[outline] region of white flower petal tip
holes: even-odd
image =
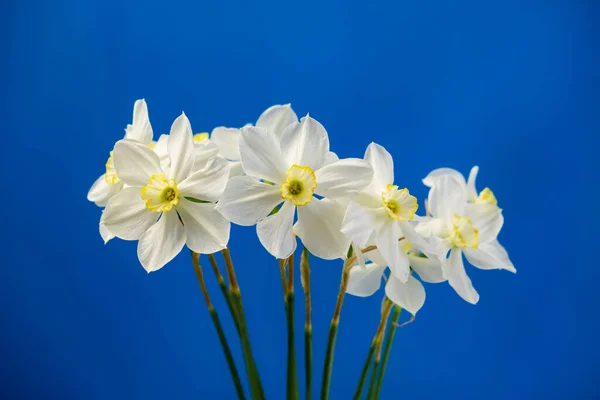
[[[279,259],[284,259],[290,256],[294,251],[296,247],[296,238],[293,232],[293,223],[296,207],[290,201],[285,201],[280,209],[275,213],[261,220],[257,224],[257,233],[261,243],[270,254]]]
[[[423,285],[417,279],[412,276],[410,276],[406,283],[401,281],[392,275],[391,274],[385,288],[386,296],[395,304],[405,309],[414,316],[415,316],[424,304],[426,296]]]
[[[386,267],[378,265],[374,263],[368,263],[363,267],[356,265],[350,269],[348,284],[346,292],[351,295],[359,297],[367,297],[372,295],[378,291],[381,285],[381,281]]]
[[[270,107],[261,114],[255,125],[260,128],[270,131],[278,136],[281,136],[286,127],[293,123],[298,122],[298,118],[291,106],[291,104],[284,104],[282,105],[275,105]]]
[[[308,166],[315,172],[324,165],[329,151],[329,140],[327,132],[323,126],[316,120],[307,116],[302,118],[300,122],[294,122],[286,127],[281,136],[281,150],[284,158],[288,165],[293,165]]]

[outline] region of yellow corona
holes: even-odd
[[[147,209],[153,212],[169,212],[179,201],[179,192],[175,180],[166,178],[164,174],[159,174],[150,176],[150,181],[148,185],[142,188],[141,193],[141,198],[145,200]]]

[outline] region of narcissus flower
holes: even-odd
[[[381,285],[381,280],[387,267],[385,259],[377,249],[364,255],[371,261],[362,266],[357,264],[350,269],[347,293],[361,297],[368,297],[378,291]],[[420,281],[415,278],[414,273],[409,275],[407,281],[403,282],[392,273],[386,277],[385,293],[387,297],[399,306],[405,309],[414,316],[423,305],[425,300],[425,290]],[[411,245],[405,240],[401,240],[398,245],[400,251],[407,256],[412,270],[417,273],[423,282],[438,283],[445,281],[443,277],[440,260],[436,258],[432,259],[425,257],[423,253]]]
[[[479,296],[466,273],[462,258],[463,253],[471,264],[481,269],[504,269],[512,272],[516,271],[505,250],[497,240],[497,236],[501,229],[503,224],[502,210],[498,208],[495,202],[474,203],[467,201],[468,197],[464,182],[449,174],[445,174],[436,178],[429,193],[429,206],[432,216],[422,220],[417,227],[418,232],[435,240],[444,253],[450,251],[449,258],[442,263],[443,274],[450,284],[463,299],[474,304],[478,302]]]
[[[364,158],[373,168],[374,174],[371,184],[349,204],[342,227],[342,232],[361,248],[365,247],[369,244],[375,244],[385,260],[384,264],[389,266],[394,276],[402,282],[406,283],[410,275],[409,260],[406,254],[399,249],[398,242],[399,238],[405,237],[412,245],[419,246],[428,256],[435,257],[436,255],[429,251],[429,244],[416,232],[411,223],[418,208],[417,199],[409,193],[408,189],[394,185],[394,172],[393,159],[385,148],[372,142],[367,148]]]
[[[273,132],[262,128],[249,126],[242,128],[239,140],[239,152],[242,165],[247,176],[234,177],[230,179],[217,208],[234,223],[247,226],[256,224],[259,238],[264,247],[274,256],[281,259],[288,257],[296,247],[296,234],[312,253],[324,259],[344,258],[351,242],[340,233],[343,209],[338,201],[348,201],[371,182],[373,172],[369,164],[359,159],[346,159],[333,161],[329,152],[329,141],[326,129],[317,121],[307,116],[299,122],[292,123],[285,129],[280,138]],[[294,226],[294,216],[298,209],[298,222]],[[325,197],[320,199],[314,195]]]
[[[432,187],[439,178],[443,176],[449,176],[455,179],[463,189],[468,202],[472,204],[486,204],[497,205],[497,200],[493,192],[488,187],[484,188],[481,192],[477,192],[475,183],[479,168],[478,166],[474,166],[469,173],[468,180],[465,181],[464,176],[459,172],[450,168],[440,168],[429,173],[427,177],[423,179],[423,183],[428,187]]]
[[[119,177],[114,164],[114,151],[111,151],[108,159],[105,165],[105,173],[100,176],[92,186],[88,193],[87,197],[89,201],[93,202],[100,207],[104,207],[112,197],[123,189],[124,183]],[[125,130],[125,139],[133,140],[152,148],[156,143],[152,142],[153,134],[152,128],[148,116],[148,109],[145,100],[141,99],[136,101],[134,105],[133,118],[132,124],[128,124]]]
[[[115,167],[120,179],[128,186],[108,202],[103,217],[103,223],[111,233],[124,240],[138,240],[138,256],[143,267],[149,272],[158,270],[176,256],[186,244],[193,252],[209,254],[225,248],[229,239],[230,223],[216,210],[215,205],[224,190],[229,174],[228,162],[221,157],[213,157],[203,169],[194,172],[194,145],[191,127],[186,115],[182,114],[172,125],[168,143],[169,168],[162,169],[158,155],[141,143],[127,139],[117,142],[114,153]]]

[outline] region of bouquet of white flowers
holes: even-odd
[[[408,189],[394,184],[393,159],[386,149],[375,143],[369,144],[363,158],[340,159],[330,150],[328,133],[318,121],[308,115],[299,120],[290,105],[276,105],[263,112],[255,124],[237,128],[217,127],[210,133],[193,134],[189,120],[184,113],[173,122],[169,135],[161,135],[155,142],[145,100],[137,100],[134,106],[133,121],[126,129],[125,137],[116,143],[106,164],[106,172],[96,180],[88,194],[88,199],[104,209],[100,221],[100,233],[106,243],[113,238],[138,241],[138,256],[143,269],[152,273],[167,264],[186,246],[190,249],[195,272],[226,357],[238,397],[245,400],[246,395],[224,332],[205,284],[199,255],[206,254],[215,273],[241,341],[251,399],[265,399],[258,369],[253,358],[239,286],[228,244],[231,223],[246,226],[255,225],[260,242],[269,253],[278,259],[288,327],[287,399],[299,399],[294,340],[294,257],[298,237],[302,242],[300,271],[305,303],[305,339],[306,399],[312,396],[312,329],[309,255],[328,260],[343,259],[340,287],[329,331],[320,398],[328,399],[337,331],[345,294],[369,296],[377,292],[384,277],[385,289],[380,322],[376,329],[361,375],[357,380],[356,400],[365,392],[368,399],[378,399],[396,327],[400,326],[401,309],[411,314],[410,323],[426,301],[423,283],[448,282],[465,301],[474,304],[480,299],[465,271],[462,254],[473,266],[483,269],[503,269],[516,272],[506,252],[497,239],[504,217],[490,188],[478,192],[474,184],[479,167],[473,167],[467,180],[457,171],[447,168],[434,169],[422,182],[430,188],[424,216],[417,216],[418,202]],[[224,260],[227,283],[215,255],[221,251]]]

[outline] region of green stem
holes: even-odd
[[[250,342],[241,294],[235,273],[229,249],[225,248],[222,252],[225,261],[227,273],[230,285],[229,293],[235,320],[237,316],[239,326],[238,329],[248,376],[250,385],[252,399],[257,400],[265,400],[264,392],[256,364],[252,352]]]
[[[321,392],[321,400],[327,400],[329,396],[331,377],[333,362],[336,338],[338,330],[339,322],[344,299],[348,284],[350,270],[356,258],[352,256],[345,261],[343,268],[341,280],[337,298],[336,305],[330,326],[326,351],[325,363],[323,373]]]
[[[243,389],[235,363],[229,346],[217,313],[213,306],[208,293],[203,274],[203,272],[199,263],[199,254],[192,252],[192,258],[193,264],[198,281],[209,312],[218,334],[219,340],[223,349],[239,400],[245,400],[245,397]]]
[[[355,400],[360,400],[364,386],[371,364],[375,350],[375,344],[372,344],[370,348],[362,370],[358,385],[353,398]]]
[[[312,400],[312,323],[311,319],[312,311],[311,301],[310,280],[309,251],[304,247],[301,258],[301,281],[305,297],[305,369],[306,385],[305,396],[306,400]]]
[[[287,378],[287,400],[295,400],[299,398],[299,394],[296,362],[295,349],[294,324],[294,255],[292,254],[288,260],[288,271],[287,294],[286,299],[288,342]]]
[[[379,364],[380,363],[378,358],[376,357],[373,368],[367,396],[367,400],[370,400],[374,398],[376,387],[377,376]]]
[[[392,317],[392,323],[389,330],[384,351],[383,360],[382,359],[381,369],[379,373],[375,395],[374,399],[378,399],[379,397],[386,368],[395,332],[397,327],[397,323],[401,314],[402,308],[398,306],[394,306],[394,311]]]
[[[387,297],[384,297],[384,305],[383,305],[381,318],[372,344],[375,348],[374,352],[375,356],[375,360],[368,392],[367,397],[368,400],[374,400],[376,394],[378,379],[380,368],[381,352],[387,324],[391,310],[392,310],[393,304]]]

